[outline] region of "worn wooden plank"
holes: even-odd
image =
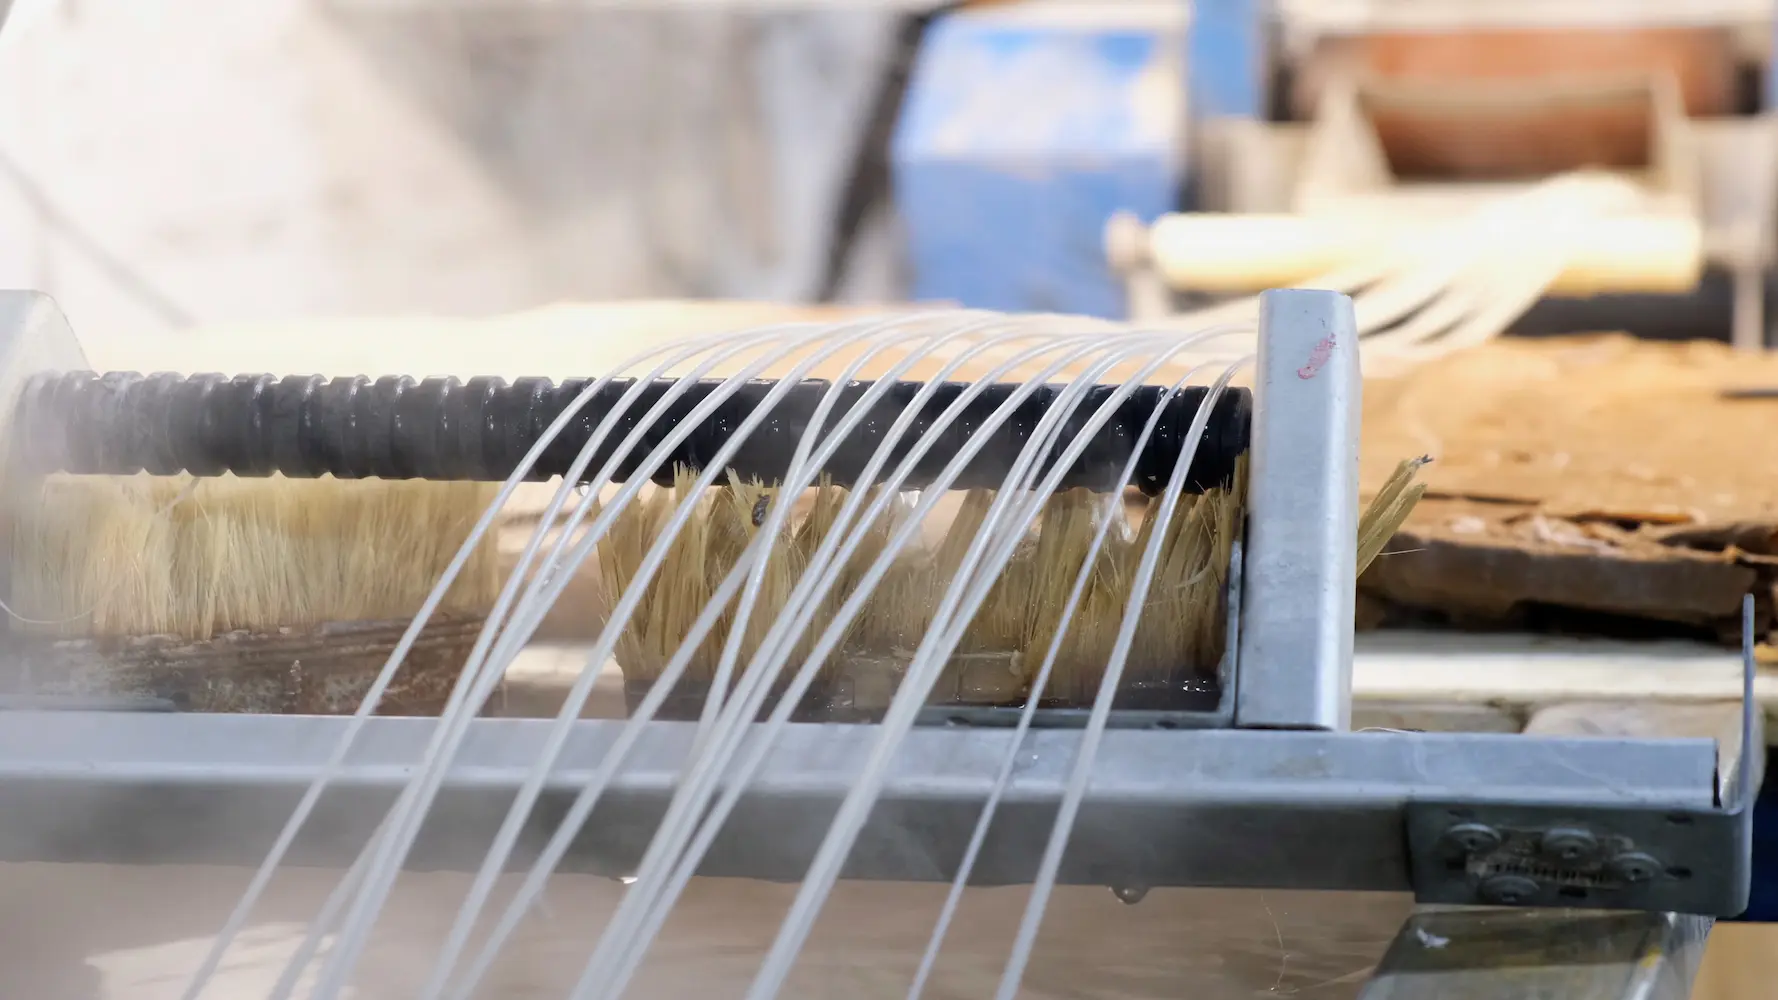
[[[1755,593],[1763,623],[1778,570],[1770,558],[1778,553],[1778,492],[1768,470],[1778,466],[1778,439],[1768,433],[1778,401],[1724,398],[1723,389],[1778,382],[1778,357],[1750,357],[1715,343],[1653,343],[1618,335],[1537,339],[1506,338],[1434,361],[1397,377],[1368,380],[1365,392],[1364,479],[1375,488],[1402,454],[1426,452],[1436,459],[1424,472],[1429,496],[1363,584],[1368,592],[1402,608],[1452,615],[1467,624],[1521,625],[1529,610],[1547,617],[1566,612],[1737,633],[1740,594]],[[1598,627],[1596,619],[1570,616],[1574,628]]]

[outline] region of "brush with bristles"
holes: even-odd
[[[375,478],[55,474],[13,502],[12,602],[15,633],[102,641],[103,656],[116,660],[119,640],[133,642],[156,662],[218,642],[270,662],[257,637],[298,645],[315,671],[317,628],[350,635],[359,646],[416,610],[494,493],[491,483],[456,480],[486,455],[431,455],[441,474],[422,482]],[[1158,531],[1163,549],[1126,670],[1130,688],[1177,688],[1213,673],[1223,645],[1229,553],[1238,537],[1244,488],[1237,471],[1179,504],[1169,525],[1156,523],[1160,505],[1150,496],[1102,544],[1045,696],[1075,704],[1090,692],[1116,631],[1134,560]],[[643,497],[622,507],[596,546],[597,575],[609,598],[624,592],[676,506],[698,507],[674,538],[613,650],[628,685],[640,692],[660,676],[691,624],[758,533],[780,487],[730,471],[719,484],[698,491],[691,466],[674,464]],[[1026,694],[1039,656],[1061,627],[1057,614],[1101,516],[1093,489],[1074,486],[1045,501],[959,638],[936,697],[956,703],[1005,704]],[[919,642],[997,494],[979,485],[922,519],[927,544],[899,551],[819,674],[820,686],[832,685],[852,663],[895,675]],[[824,478],[798,495],[798,515],[780,525],[738,649],[738,663],[750,663],[845,502],[848,489]],[[494,601],[499,582],[491,545],[482,544],[444,596],[434,632],[463,640]],[[822,600],[829,611],[842,602],[911,511],[910,502],[872,486],[866,500],[887,499],[887,509],[852,530],[858,544]],[[1406,465],[1367,513],[1360,563],[1368,563],[1420,494]],[[734,621],[726,611],[691,656],[685,674],[688,693],[711,680]],[[76,418],[62,435],[61,463],[78,468],[145,464],[86,443]],[[94,422],[74,380],[38,388],[28,422],[42,438],[51,403]],[[164,380],[124,399],[140,408],[172,393]],[[211,440],[194,467],[213,468],[230,448]],[[340,450],[330,472],[359,473],[365,461]],[[311,463],[289,471],[311,474],[317,449],[290,449]],[[814,636],[804,634],[787,653],[806,656]],[[552,388],[559,402],[573,385]],[[529,400],[546,395],[524,385]]]
[[[623,508],[597,548],[598,572],[608,594],[620,594],[631,586],[645,553],[660,537],[669,515],[676,506],[689,503],[697,507],[694,517],[672,538],[662,570],[647,583],[643,602],[618,640],[614,657],[623,669],[628,689],[640,692],[658,679],[699,613],[709,604],[722,578],[732,570],[758,533],[776,493],[757,481],[744,481],[731,473],[726,484],[700,493],[694,489],[695,473],[680,468],[672,487],[655,489],[647,498]],[[807,512],[771,550],[753,613],[745,624],[739,647],[743,663],[757,653],[771,622],[782,611],[812,552],[821,542],[834,506],[834,489],[817,490]],[[732,610],[726,611],[689,661],[685,676],[694,689],[712,681],[723,645],[737,622]],[[807,637],[794,651],[806,654],[813,637]]]
[[[496,490],[553,418],[590,392],[584,417],[529,470],[533,480],[567,473],[601,415],[663,400],[675,382],[496,380],[235,377],[67,373],[36,375],[18,393],[7,475],[10,634],[36,643],[25,663],[39,689],[47,676],[70,690],[109,683],[205,708],[336,711],[361,694],[377,656],[390,651]],[[672,489],[626,507],[599,545],[598,576],[619,595],[676,501],[701,505],[671,543],[666,572],[654,574],[616,653],[626,671],[645,683],[674,651],[686,623],[755,534],[771,490],[757,477],[731,476],[708,495],[677,470],[699,468],[720,441],[704,431],[682,438],[681,460],[658,464],[648,475]],[[499,589],[494,547],[482,539],[458,572],[408,659],[423,661],[441,640],[461,654]],[[807,553],[820,546],[846,487],[817,487],[811,516],[795,521],[793,544],[774,546],[738,658],[749,660]],[[895,651],[922,632],[921,612],[903,613],[948,574],[953,554],[898,564],[858,630],[888,641],[863,645]],[[742,466],[781,463],[825,384],[813,383],[787,397],[777,444],[753,442]],[[832,595],[846,594],[897,525],[906,502],[880,489],[892,512],[870,520]],[[768,388],[753,382],[710,416],[710,426],[733,426],[757,407]],[[732,624],[726,614],[692,658],[688,676],[707,680]],[[853,416],[896,415],[920,384],[884,383],[885,392]],[[231,680],[227,670],[190,671],[184,665],[232,658],[252,666]],[[358,676],[328,659],[331,637],[343,635]],[[927,410],[941,410],[965,389],[947,383],[930,392]],[[624,482],[642,457],[634,452],[597,475]],[[690,403],[713,395],[714,384],[685,384]],[[987,386],[981,407],[1006,399],[1010,386]],[[979,482],[995,478],[992,458],[972,473]],[[933,475],[930,467],[902,481],[915,486]],[[870,386],[847,387],[855,404]],[[849,450],[872,446],[867,435]]]
[[[844,329],[776,329],[661,348],[659,366],[634,380],[412,382],[45,376],[27,389],[21,409],[23,466],[80,475],[283,475],[291,479],[504,481],[496,505],[525,479],[563,479],[461,667],[407,792],[379,828],[360,878],[343,882],[330,920],[315,921],[292,969],[318,954],[321,934],[338,933],[322,960],[316,995],[339,995],[391,884],[479,708],[577,571],[596,568],[610,608],[550,732],[566,734],[608,656],[647,688],[543,852],[533,875],[547,876],[646,727],[678,688],[707,686],[696,738],[669,807],[618,913],[590,959],[585,981],[622,989],[636,945],[699,860],[694,838],[719,828],[783,725],[811,694],[863,689],[858,664],[893,677],[874,738],[891,747],[926,703],[1103,705],[1112,680],[1166,692],[1216,681],[1226,633],[1230,561],[1244,521],[1249,394],[1229,385],[1233,367],[1206,386],[1146,383],[1185,341],[1132,330],[1001,329],[977,316],[936,330],[887,321]],[[531,877],[477,951],[469,940],[514,843],[497,838],[457,919],[425,996],[467,995],[537,889]],[[503,829],[519,830],[556,763],[554,748],[530,764]],[[492,521],[482,512],[427,601],[452,594]],[[1013,360],[967,373],[975,382],[949,382],[974,346],[1017,344],[1034,344]],[[737,359],[759,354],[728,378],[668,377],[692,359]],[[873,799],[888,756],[874,753],[840,816]],[[829,347],[860,347],[828,383],[803,381]],[[1405,517],[1404,485],[1376,518]],[[374,682],[379,693],[404,657],[397,651]],[[894,356],[928,365],[917,383]],[[874,351],[891,357],[886,369],[864,370]],[[1141,492],[1133,517],[1123,494]]]
[[[17,510],[11,578],[18,631],[62,637],[167,634],[201,641],[225,632],[359,620],[401,620],[412,616],[493,494],[485,484],[322,479],[60,476],[44,479],[34,499]],[[494,580],[490,555],[482,550],[446,596],[441,609],[447,615],[478,615],[491,603]]]
[[[759,482],[729,481],[697,498],[686,492],[691,475],[682,469],[672,487],[624,510],[598,549],[602,580],[613,594],[628,587],[641,552],[656,540],[672,506],[696,502],[701,511],[673,540],[667,561],[619,640],[615,658],[633,692],[651,685],[754,533],[774,492]],[[1003,567],[959,640],[933,698],[936,704],[995,705],[1015,703],[1027,696],[1039,659],[1063,626],[1060,614],[1069,589],[1086,558],[1103,503],[1091,490],[1075,489],[1048,498],[1030,531]],[[1124,678],[1136,704],[1144,691],[1160,697],[1210,680],[1223,653],[1231,556],[1244,515],[1245,461],[1241,461],[1231,482],[1183,499],[1163,533],[1161,558],[1146,601]],[[901,551],[845,636],[841,654],[824,662],[817,678],[828,685],[847,668],[896,675],[931,622],[938,598],[951,583],[994,498],[994,490],[965,491],[941,525],[925,533],[926,544]],[[1116,525],[1098,554],[1080,606],[1068,624],[1060,657],[1044,694],[1047,704],[1084,705],[1100,682],[1095,667],[1109,658],[1136,560],[1159,529],[1159,503],[1145,497],[1135,518]],[[830,484],[811,490],[803,511],[773,546],[763,588],[742,647],[744,657],[757,651],[766,626],[783,608],[845,494]],[[1404,461],[1362,514],[1358,536],[1360,573],[1406,519],[1425,488],[1412,480],[1429,458]],[[685,675],[693,690],[707,682],[731,622],[726,616],[699,649]],[[878,555],[907,508],[896,503],[882,523],[866,531],[854,564]],[[826,614],[850,594],[856,579],[846,579],[824,595]],[[813,636],[805,635],[791,656],[806,655]]]
[[[489,484],[366,480],[56,474],[12,495],[8,517],[12,535],[8,609],[17,665],[14,684],[35,695],[125,695],[166,700],[189,708],[243,711],[348,712],[353,708],[491,499]],[[440,604],[440,617],[415,646],[416,654],[385,710],[435,713],[495,595],[498,583],[494,548],[480,545]]]

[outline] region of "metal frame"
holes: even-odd
[[[1227,730],[1107,732],[1094,782],[1080,815],[1063,879],[1088,884],[1416,891],[1411,844],[1403,835],[1416,802],[1461,791],[1470,803],[1516,802],[1569,810],[1656,809],[1701,814],[1714,809],[1714,740],[1535,739],[1501,734],[1332,733]],[[0,857],[12,860],[256,863],[349,724],[349,719],[164,713],[17,712],[0,725]],[[1011,735],[1006,730],[934,727],[910,732],[848,869],[848,877],[923,880],[950,878]],[[870,726],[799,724],[787,727],[710,856],[705,873],[775,879],[800,877],[831,815],[865,761],[877,734]],[[549,721],[485,719],[474,722],[413,865],[424,869],[477,865],[507,800],[541,752]],[[292,861],[308,864],[348,861],[412,771],[436,723],[431,719],[370,718]],[[578,842],[570,868],[623,875],[645,845],[692,748],[694,723],[657,723],[643,737]],[[1051,728],[1026,734],[1027,765],[1017,774],[976,872],[984,883],[1018,883],[1031,878],[1079,740],[1074,732]],[[568,798],[591,776],[624,722],[577,722],[534,820],[533,834],[548,835]],[[1673,856],[1702,870],[1711,857]]]
[[[1642,999],[1684,996],[1710,916],[1735,916],[1747,903],[1756,748],[1748,639],[1740,756],[1723,762],[1717,741],[1349,731],[1359,376],[1349,299],[1329,292],[1277,291],[1264,296],[1246,541],[1229,589],[1230,643],[1221,708],[1207,729],[1158,713],[1121,713],[1106,736],[1060,872],[1063,883],[1110,885],[1130,900],[1160,886],[1409,891],[1422,903],[1495,903],[1486,911],[1431,909],[1411,917],[1365,990],[1365,1000],[1513,996],[1550,986]],[[258,864],[351,722],[346,718],[193,714],[88,704],[53,710],[29,701],[0,707],[0,861]],[[916,728],[907,738],[843,873],[850,878],[947,881],[955,872],[1012,733],[986,719]],[[702,865],[703,874],[799,880],[877,738],[871,725],[794,724],[783,733]],[[475,720],[407,866],[473,869],[548,736],[548,720]],[[343,866],[355,857],[422,757],[436,720],[371,717],[287,858],[291,864]],[[564,869],[625,877],[645,850],[694,745],[694,725],[652,723],[563,862]],[[1023,735],[1024,757],[973,872],[976,884],[1026,883],[1036,869],[1079,743],[1069,718],[1046,712],[1046,724]],[[627,723],[576,722],[511,863],[527,865]],[[0,346],[20,363],[78,353],[47,299],[0,296]],[[1587,916],[1574,908],[1628,911]],[[1525,912],[1500,906],[1563,907]]]
[[[1219,728],[1200,729],[1138,712],[1108,734],[1062,877],[1096,883],[1414,890],[1423,901],[1515,901],[1731,914],[1745,903],[1752,714],[1731,785],[1718,792],[1718,748],[1713,740],[1556,740],[1513,735],[1348,733],[1356,528],[1359,371],[1350,300],[1334,292],[1289,290],[1264,295],[1243,564],[1230,589],[1231,636]],[[0,854],[14,859],[256,860],[349,721],[329,718],[42,710],[23,706],[0,725]],[[944,878],[964,845],[1010,733],[1001,728],[936,726],[911,733],[851,865],[857,877]],[[795,878],[876,734],[867,725],[794,725],[781,740],[709,861],[711,873]],[[490,819],[539,754],[547,721],[477,720],[414,865],[452,864],[480,854]],[[303,841],[314,858],[333,858],[362,839],[380,810],[361,807],[391,797],[418,758],[432,720],[368,719],[344,774]],[[647,841],[690,745],[690,728],[664,722],[651,728],[582,840],[577,865],[620,873]],[[990,883],[1029,879],[1078,739],[1061,718],[1024,736],[1030,754],[976,871]],[[1592,864],[1517,865],[1537,889],[1510,900],[1488,884],[1526,843],[1580,825],[1615,849]],[[534,820],[544,831],[614,738],[617,722],[580,722]],[[30,297],[24,357],[47,356],[29,338],[66,338],[66,326],[41,321],[48,300]],[[1621,869],[1624,853],[1654,858],[1659,877]],[[1498,843],[1456,830],[1488,823]],[[1562,890],[1585,884],[1586,899]]]

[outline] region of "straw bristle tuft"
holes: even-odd
[[[168,634],[199,640],[234,630],[261,631],[331,622],[395,620],[414,616],[496,493],[491,484],[404,481],[264,478],[117,477],[53,475],[14,509],[11,593],[15,630],[60,636],[119,636]],[[485,615],[498,589],[495,546],[486,543],[478,548],[439,609],[443,614]]]

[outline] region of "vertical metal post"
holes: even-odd
[[[1262,294],[1250,457],[1248,514],[1237,674],[1236,725],[1243,728],[1349,729],[1355,593],[1361,376],[1353,305],[1346,295],[1320,290],[1274,290]]]

